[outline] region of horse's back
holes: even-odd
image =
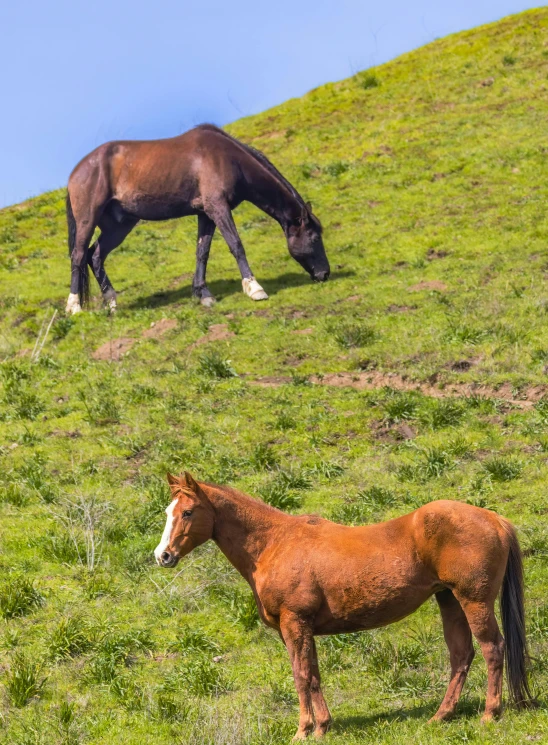
[[[154,140],[118,140],[105,143],[84,157],[74,169],[69,178],[69,192],[73,201],[78,200],[78,194],[96,190],[96,184],[101,183],[101,199],[116,200],[129,215],[144,219],[164,219],[192,214],[203,208],[205,202],[224,196],[235,206],[241,201],[241,171],[247,167],[251,157],[239,142],[212,125],[202,125],[176,137]]]

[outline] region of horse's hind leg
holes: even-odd
[[[444,637],[450,653],[451,671],[450,682],[443,700],[438,710],[431,720],[437,721],[450,718],[454,713],[471,664],[474,657],[474,652],[470,627],[464,612],[461,606],[449,589],[436,593],[436,597],[441,613],[443,624]]]
[[[97,240],[88,251],[88,263],[92,268],[95,277],[99,285],[104,300],[108,305],[109,309],[112,313],[116,308],[116,293],[105,270],[104,263],[109,253],[121,244],[137,223],[137,219],[128,217],[118,221],[107,211],[100,219],[99,226],[101,233]]]
[[[488,686],[485,713],[482,718],[483,722],[491,721],[501,713],[502,707],[502,697],[504,654],[504,640],[499,629],[494,610],[494,600],[482,602],[466,600],[460,597],[460,602],[472,631],[480,646],[482,654],[487,664],[488,676]]]
[[[67,211],[69,230],[69,245],[71,260],[71,286],[66,308],[67,313],[76,313],[81,310],[81,306],[87,299],[89,291],[89,280],[87,256],[90,241],[108,200],[108,181],[103,161],[89,158],[81,162],[71,175],[68,186]]]
[[[215,303],[214,298],[206,285],[206,272],[210,249],[211,244],[216,227],[215,223],[204,213],[198,213],[198,233],[196,253],[196,271],[194,276],[192,289],[194,297],[200,300],[202,305],[209,307]]]

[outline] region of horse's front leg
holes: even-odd
[[[193,296],[200,300],[200,303],[206,307],[210,307],[215,303],[215,299],[207,287],[206,282],[206,273],[211,244],[216,227],[215,222],[204,213],[198,213],[198,233],[196,253],[196,270],[194,275],[192,288]]]
[[[321,689],[321,681],[319,669],[317,652],[315,640],[312,638],[312,665],[311,694],[315,720],[315,726],[314,735],[318,738],[326,734],[332,722],[332,718]]]
[[[280,617],[280,631],[291,661],[294,680],[299,699],[300,711],[299,727],[293,739],[298,740],[304,739],[314,730],[314,720],[313,697],[319,702],[318,693],[322,700],[329,718],[329,714],[319,687],[319,674],[316,681],[314,673],[317,666],[317,661],[315,657],[315,647],[312,626],[308,621],[292,613],[282,613]],[[328,722],[323,721],[321,728],[316,727],[316,734],[321,737],[327,729]],[[313,695],[313,680],[315,689]]]
[[[244,293],[252,299],[256,301],[268,299],[268,295],[254,277],[247,260],[244,248],[238,233],[228,204],[216,205],[207,212],[215,222],[227,244],[237,263],[242,277],[242,284]]]

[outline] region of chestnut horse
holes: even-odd
[[[526,673],[527,655],[524,619],[523,576],[520,550],[514,527],[496,513],[456,501],[434,501],[406,515],[373,526],[347,527],[311,515],[291,516],[231,488],[196,481],[187,473],[180,477],[168,476],[172,498],[162,539],[155,551],[156,560],[163,567],[174,567],[183,556],[211,538],[251,586],[263,622],[278,631],[289,653],[300,704],[300,719],[296,739],[303,739],[315,728],[316,737],[325,734],[332,719],[322,693],[314,636],[358,631],[383,626],[399,620],[416,611],[433,593],[439,605],[451,664],[451,679],[445,696],[433,720],[444,720],[453,715],[474,654],[472,633],[477,640],[488,667],[488,687],[484,722],[501,713],[504,657],[510,695],[518,708],[533,704]],[[505,643],[498,627],[494,607],[499,592]]]
[[[151,141],[120,141],[105,143],[84,158],[70,174],[66,204],[71,262],[71,287],[66,309],[69,314],[79,312],[89,293],[88,264],[92,269],[106,302],[113,311],[116,306],[116,294],[104,268],[105,258],[122,242],[141,219],[156,221],[191,215],[198,215],[198,233],[193,293],[204,305],[211,305],[215,300],[206,285],[206,270],[212,238],[217,227],[229,246],[240,270],[244,292],[255,301],[269,297],[253,276],[231,213],[242,201],[249,201],[279,222],[285,234],[290,255],[318,282],[328,279],[330,269],[323,245],[321,224],[296,190],[261,152],[240,142],[213,125],[201,125],[178,137]],[[102,231],[96,242],[89,247],[96,226]]]

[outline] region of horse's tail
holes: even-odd
[[[522,556],[517,536],[514,528],[509,522],[504,521],[503,525],[508,535],[510,542],[509,554],[501,592],[500,605],[505,645],[506,677],[511,698],[518,708],[525,708],[534,705],[535,701],[529,686],[528,675],[528,668],[529,658],[527,648],[525,625],[524,586]]]
[[[69,193],[67,189],[66,204],[66,210],[68,233],[68,241],[69,257],[71,257],[75,247],[77,226],[73,212]],[[87,261],[87,257],[84,257],[80,267],[79,296],[80,305],[83,306],[89,299],[89,267]]]

